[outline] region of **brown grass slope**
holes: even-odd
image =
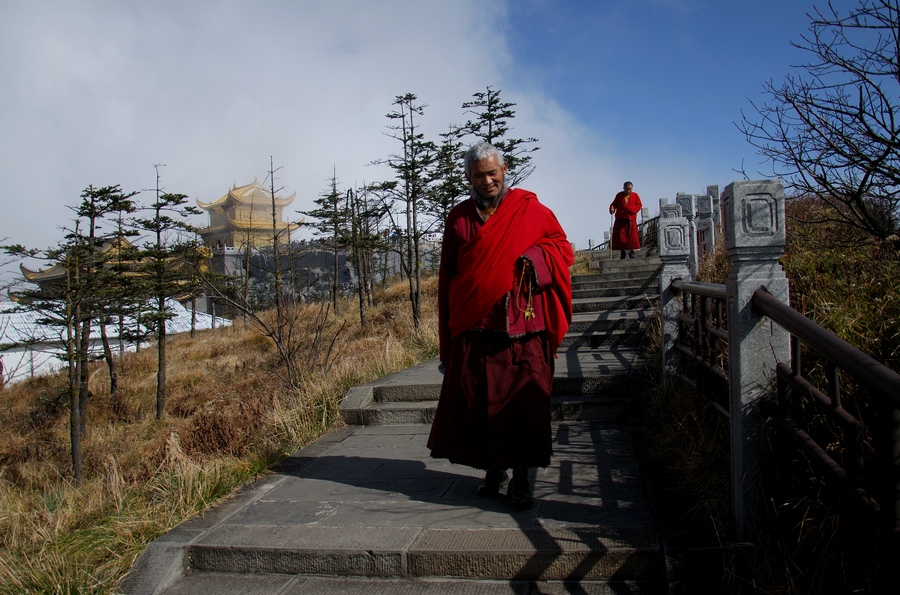
[[[437,348],[435,303],[436,279],[427,279],[423,291],[423,323],[417,332],[412,326],[407,284],[399,282],[382,291],[369,311],[367,329],[360,328],[356,300],[345,300],[337,316],[319,304],[301,305],[296,313],[298,339],[305,347],[299,355],[303,379],[299,389],[289,389],[271,342],[238,320],[232,327],[172,338],[169,343],[166,418],[155,420],[156,353],[152,348],[123,356],[120,365],[118,398],[110,397],[106,367],[97,362],[91,372],[87,433],[84,439],[85,482],[75,486],[70,479],[67,403],[62,376],[37,378],[0,391],[0,579],[0,593],[110,593],[148,542],[195,514],[200,513],[264,472],[271,463],[301,447],[341,422],[337,404],[348,388],[436,356]]]

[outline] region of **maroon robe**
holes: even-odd
[[[611,250],[635,250],[641,247],[638,227],[636,221],[637,214],[642,208],[641,200],[637,193],[633,192],[628,196],[628,200],[626,204],[624,191],[617,194],[611,206],[615,208],[615,219],[611,241]]]
[[[550,402],[557,335],[545,332],[548,321],[555,321],[553,304],[546,301],[553,296],[569,296],[568,268],[572,258],[571,248],[552,213],[530,194],[528,207],[538,213],[536,219],[547,221],[547,227],[558,231],[549,242],[547,236],[518,254],[532,263],[534,272],[532,306],[536,316],[526,319],[524,312],[527,306],[526,292],[520,290],[521,275],[515,264],[516,258],[497,266],[510,266],[512,282],[503,295],[466,330],[454,334],[451,330],[451,285],[459,273],[459,257],[481,233],[485,223],[477,211],[474,200],[470,199],[456,206],[449,215],[444,234],[439,284],[439,322],[441,338],[441,360],[446,366],[440,399],[428,443],[432,456],[481,469],[501,469],[519,466],[548,466],[551,453]],[[516,189],[506,196],[492,217],[512,214],[503,207],[518,208],[524,204],[521,191]],[[545,250],[558,250],[562,258],[548,257]],[[561,275],[560,262],[567,263]]]

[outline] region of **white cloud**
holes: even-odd
[[[265,178],[272,155],[280,185],[297,194],[296,210],[308,210],[334,168],[343,186],[386,177],[388,173],[366,164],[400,149],[385,133],[394,97],[412,91],[428,107],[420,124],[431,138],[465,118],[459,106],[489,85],[502,90],[503,100],[516,102],[515,134],[540,138],[536,172],[525,184],[555,210],[573,242],[584,248],[588,238],[599,239],[608,220],[606,207],[626,176],[635,177],[636,189],[656,204],[652,184],[628,172],[642,169],[641,158],[597,135],[517,72],[504,37],[507,4],[502,2],[406,0],[303,2],[152,2],[12,0],[0,5],[0,77],[5,86],[0,96],[0,174],[2,178],[0,240],[41,248],[57,243],[83,188],[120,183],[125,191],[151,189],[155,183],[154,164],[160,162],[163,188],[208,202],[221,196],[232,185]],[[697,178],[673,164],[672,171],[652,173],[654,178],[666,177],[666,185]]]

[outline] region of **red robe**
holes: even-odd
[[[610,207],[615,207],[615,219],[611,241],[611,250],[634,250],[640,248],[640,240],[636,217],[642,206],[641,200],[638,194],[633,192],[628,196],[627,205],[624,191],[617,194]]]
[[[472,198],[456,206],[449,214],[445,229],[439,283],[439,326],[442,360],[446,367],[439,403],[428,444],[433,456],[484,469],[497,469],[518,466],[547,466],[551,454],[550,403],[555,352],[571,320],[571,283],[568,270],[574,261],[573,250],[553,213],[539,202],[533,193],[513,188],[486,223],[480,218]],[[536,275],[533,304],[537,319],[524,321],[525,296],[520,295],[516,262],[523,256],[533,262]]]

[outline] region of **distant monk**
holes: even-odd
[[[641,199],[637,193],[632,192],[633,185],[631,181],[626,181],[623,186],[623,190],[617,194],[609,208],[609,212],[616,215],[611,242],[611,250],[621,250],[621,259],[626,258],[626,250],[630,251],[629,257],[634,259],[634,249],[640,249],[640,240],[636,217],[642,206]]]
[[[528,474],[530,467],[547,467],[552,453],[551,412],[550,400],[556,350],[571,321],[571,283],[568,269],[574,262],[573,250],[554,214],[530,191],[506,187],[506,165],[501,151],[487,143],[476,144],[465,154],[464,171],[471,188],[471,197],[454,207],[447,218],[443,240],[438,289],[440,351],[441,368],[446,372],[428,444],[432,456],[487,471],[476,493],[483,498],[496,497],[507,478],[506,469],[513,469],[506,496],[513,508],[528,508],[532,503]]]

